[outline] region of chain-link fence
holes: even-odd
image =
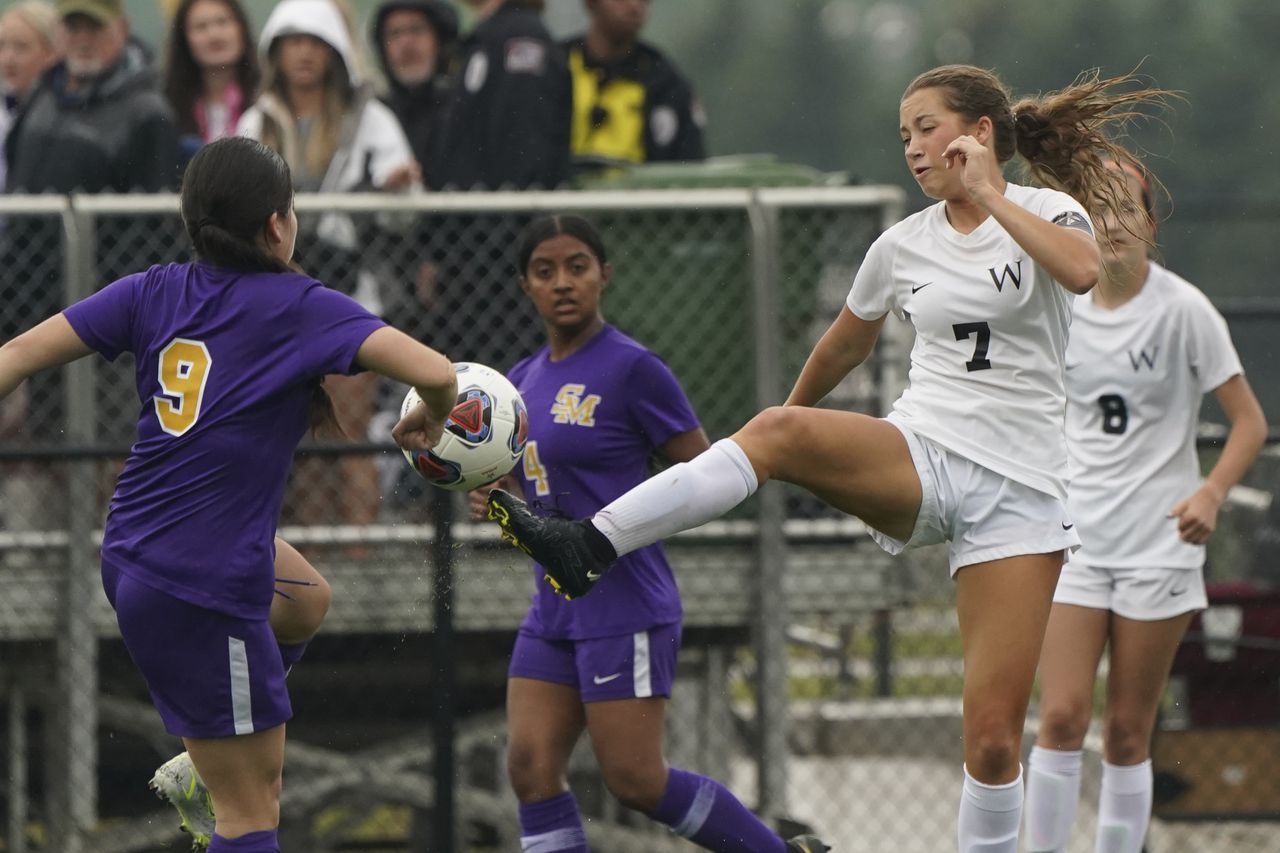
[[[457,500],[423,486],[388,442],[403,389],[365,377],[334,382],[331,389],[350,442],[304,445],[290,485],[280,533],[313,560],[335,590],[329,619],[289,681],[294,706],[282,809],[283,850],[518,850],[515,801],[505,780],[503,704],[508,653],[534,584],[523,557],[499,544],[489,526],[469,523]],[[944,558],[928,552],[891,563],[865,538],[861,525],[792,490],[772,485],[730,517],[674,539],[669,547],[686,606],[685,638],[668,731],[671,763],[722,778],[767,817],[809,823],[845,851],[935,851],[951,849],[960,776],[960,649]],[[504,370],[542,344],[542,328],[515,283],[514,244],[521,226],[543,211],[581,211],[601,226],[616,272],[603,306],[608,319],[667,359],[713,438],[728,434],[762,405],[776,402],[841,304],[867,246],[904,209],[901,192],[883,187],[561,194],[299,197],[303,267],[457,360],[478,360]],[[0,411],[0,687],[5,693],[4,851],[148,851],[180,848],[175,819],[145,794],[151,771],[182,747],[164,733],[119,638],[97,579],[96,536],[138,414],[131,363],[88,360],[32,382]],[[0,198],[5,336],[124,274],[188,255],[173,197]],[[1223,661],[1188,659],[1175,682],[1156,763],[1164,781],[1151,851],[1269,850],[1277,825],[1236,820],[1280,815],[1280,783],[1248,762],[1228,762],[1233,747],[1248,759],[1275,742],[1280,710],[1225,729],[1186,711],[1206,702],[1206,674]],[[594,850],[639,852],[693,849],[667,832],[620,808],[608,795],[584,746],[570,773]],[[908,329],[891,322],[873,359],[836,390],[834,406],[881,412],[904,383]],[[1271,459],[1223,517],[1224,564],[1260,566],[1252,581],[1276,576],[1248,544],[1271,531]],[[1266,597],[1235,601],[1242,616],[1208,619],[1198,633],[1249,654],[1231,659],[1265,690],[1280,684],[1265,641]],[[1090,850],[1098,779],[1088,771],[1075,850]],[[1246,813],[1205,792],[1214,785],[1240,785],[1258,795]]]

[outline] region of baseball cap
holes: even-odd
[[[64,19],[74,14],[84,15],[102,24],[110,23],[124,16],[124,7],[123,0],[58,0],[56,7],[57,13]]]

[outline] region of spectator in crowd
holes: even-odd
[[[57,14],[50,4],[36,0],[13,5],[0,14],[0,78],[3,82],[3,107],[0,111],[0,147],[6,144],[10,128],[34,91],[41,77],[61,55],[61,36]],[[7,156],[0,155],[0,192],[5,186]]]
[[[388,92],[384,100],[399,120],[424,175],[426,186],[438,186],[439,150],[449,91],[446,62],[458,43],[458,22],[456,12],[446,0],[388,0],[377,9],[373,22],[372,40],[388,84]]]
[[[260,70],[245,11],[237,0],[181,0],[173,16],[168,39],[164,91],[177,120],[184,164],[203,145],[220,138],[235,135],[242,113],[255,99],[260,78]]]
[[[174,188],[179,174],[177,133],[172,114],[157,86],[156,76],[143,45],[130,39],[130,28],[121,0],[61,0],[55,5],[66,30],[66,57],[54,65],[19,117],[6,147],[9,159],[8,192],[97,192],[160,191]]]
[[[455,91],[444,142],[444,159],[439,174],[444,185],[467,190],[554,188],[567,181],[569,170],[569,142],[572,106],[572,83],[562,50],[553,40],[540,17],[544,0],[468,0],[481,20],[462,43]]]
[[[622,165],[660,161],[704,160],[703,128],[705,121],[704,113],[688,82],[658,49],[638,38],[650,12],[650,0],[583,0],[590,20],[587,32],[564,43],[573,82],[572,154],[574,174],[599,174]]]
[[[263,56],[262,94],[240,119],[239,134],[261,141],[281,154],[290,167],[296,192],[407,191],[420,186],[420,171],[395,115],[363,86],[356,68],[354,46],[341,10],[329,0],[283,0],[272,10],[258,43]],[[368,218],[358,221],[347,214],[330,213],[301,217],[297,261],[303,269],[352,296],[374,315],[384,313],[379,280],[371,265],[379,237]],[[343,500],[334,502],[329,495],[316,494],[315,505],[300,509],[312,521],[327,520],[366,525],[376,518],[379,502],[376,468],[369,457],[345,457],[339,466],[323,466],[340,481]],[[350,438],[365,440],[374,410],[377,376],[366,373],[330,381],[339,420]],[[319,510],[340,504],[340,516],[326,519]],[[311,477],[319,466],[307,466]]]

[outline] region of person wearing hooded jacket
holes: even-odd
[[[410,191],[421,190],[420,171],[396,116],[362,82],[350,31],[341,11],[331,0],[283,0],[272,10],[258,40],[263,63],[262,91],[253,105],[242,114],[237,134],[261,141],[281,155],[290,167],[296,192]],[[304,270],[349,295],[376,316],[385,313],[380,281],[394,281],[397,271],[380,274],[376,268],[377,247],[389,244],[385,231],[400,223],[395,217],[353,217],[346,213],[330,212],[300,216],[297,262]],[[299,476],[308,482],[297,510],[307,521],[367,525],[376,519],[379,503],[377,472],[372,458],[348,455],[337,465],[299,467]],[[358,440],[366,438],[375,408],[377,376],[367,373],[349,377],[332,377],[328,383],[338,418],[348,436]],[[338,503],[328,498],[339,490],[344,498]]]
[[[448,63],[457,44],[459,28],[456,10],[445,0],[387,0],[375,10],[371,32],[371,40],[387,83],[387,93],[382,99],[399,120],[423,173],[423,181],[428,187],[439,188],[440,150],[451,87],[447,71]]]

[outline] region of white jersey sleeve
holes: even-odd
[[[1217,388],[1234,376],[1243,373],[1243,368],[1231,338],[1226,320],[1205,295],[1193,288],[1186,301],[1185,322],[1187,326],[1187,352],[1191,369],[1197,379],[1200,392],[1207,393]]]
[[[893,286],[892,263],[897,246],[897,233],[889,229],[873,242],[857,272],[853,285],[847,297],[846,303],[851,312],[861,319],[869,321],[878,320],[891,310],[900,316],[900,307],[897,303]]]

